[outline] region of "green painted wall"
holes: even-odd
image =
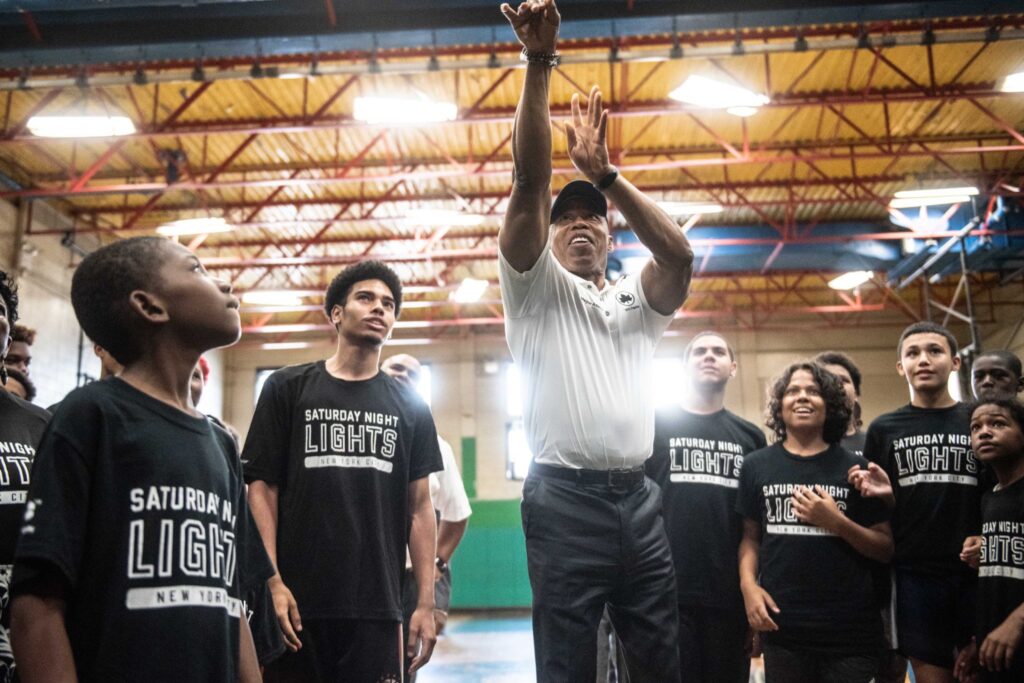
[[[462,476],[467,495],[471,499],[476,497],[476,437],[462,437],[461,442],[462,466]]]
[[[530,607],[532,599],[527,570],[524,535],[522,530],[519,500],[471,500],[473,511],[465,536],[455,553],[451,566],[453,583],[452,608]],[[463,450],[463,463],[465,468],[465,450]]]

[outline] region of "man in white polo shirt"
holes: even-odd
[[[631,682],[679,680],[675,582],[657,486],[644,476],[643,464],[652,450],[654,411],[650,382],[654,349],[677,308],[685,301],[692,271],[693,252],[680,227],[610,165],[605,138],[607,116],[596,88],[591,91],[586,112],[581,114],[578,95],[573,97],[572,122],[566,126],[571,160],[588,181],[569,182],[551,205],[551,127],[547,102],[550,75],[559,58],[555,50],[560,18],[552,0],[537,0],[502,9],[524,47],[525,81],[513,130],[514,183],[505,220],[499,234],[500,274],[508,343],[524,379],[524,425],[535,460],[524,485],[522,511],[533,600],[534,643],[539,683],[595,680],[597,626],[606,605],[622,642]],[[653,255],[638,278],[626,277],[611,285],[604,276],[611,245],[606,195]]]

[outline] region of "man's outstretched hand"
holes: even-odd
[[[503,3],[500,8],[514,30],[519,41],[529,52],[550,53],[555,52],[560,22],[560,16],[553,0],[527,0],[514,8],[507,3]]]
[[[572,123],[566,125],[565,129],[568,141],[568,153],[575,167],[593,183],[595,184],[612,170],[609,158],[606,140],[608,116],[602,105],[602,95],[598,87],[594,86],[589,93],[586,113],[581,112],[579,94],[574,94],[571,101]]]

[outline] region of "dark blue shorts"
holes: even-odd
[[[972,636],[975,618],[976,577],[967,573],[944,575],[916,572],[902,567],[894,570],[895,582],[894,600],[896,625],[894,637],[898,651],[908,657],[947,669],[953,669],[957,649],[969,642]]]

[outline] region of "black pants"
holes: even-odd
[[[743,609],[737,608],[731,610],[692,605],[679,605],[679,652],[682,683],[745,683],[749,682],[750,658],[747,647],[749,624]]]
[[[650,479],[643,479],[630,490],[571,482],[531,472],[524,485],[522,508],[530,580],[533,594],[533,627],[538,683],[593,683],[596,676],[596,638],[598,624],[606,605],[613,625],[622,643],[631,683],[662,683],[679,679],[675,577],[661,511],[661,493]]]
[[[403,650],[401,623],[396,621],[337,619],[304,619],[300,637],[303,647],[296,653],[287,653],[266,667],[264,679],[267,683],[377,683],[402,680]]]
[[[402,589],[403,628],[404,638],[408,638],[411,617],[418,602],[418,587],[416,583],[414,574],[411,568],[406,568],[403,578]],[[440,611],[447,614],[450,608],[451,590],[451,576],[450,569],[446,568],[439,579],[434,582],[435,611]],[[412,663],[412,658],[406,658],[405,665],[405,677],[406,683],[414,683],[417,674],[408,671]]]
[[[878,653],[855,655],[825,655],[789,649],[765,643],[764,650],[765,683],[869,683],[873,680],[878,669]]]

